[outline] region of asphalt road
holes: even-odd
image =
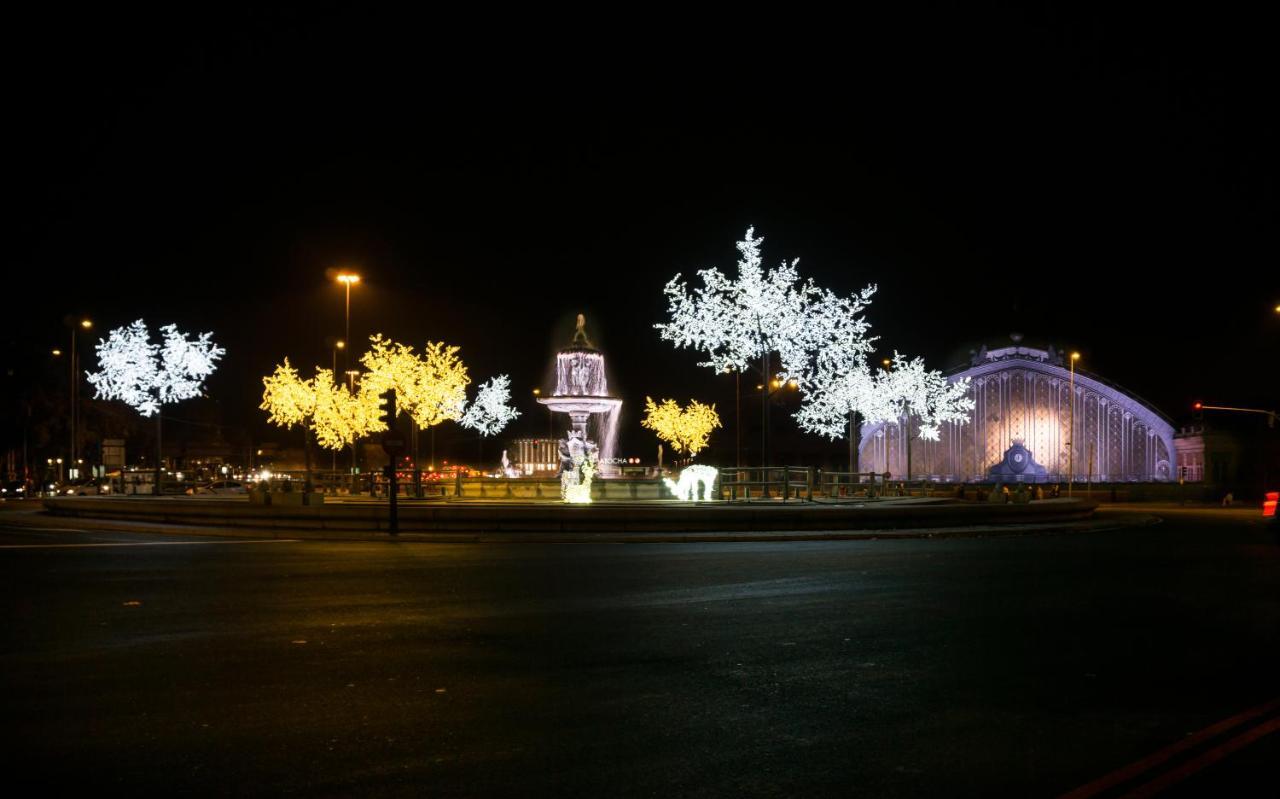
[[[799,543],[591,545],[262,542],[0,529],[0,586],[6,617],[0,644],[6,785],[49,792],[61,788],[138,793],[472,796],[1056,796],[1182,742],[1185,750],[1107,785],[1107,797],[1166,777],[1172,795],[1280,795],[1280,734],[1265,734],[1280,708],[1236,715],[1280,697],[1280,552],[1249,511],[1160,511],[1164,524],[1105,532],[970,539]],[[1190,735],[1225,719],[1226,730]]]

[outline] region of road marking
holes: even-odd
[[[1236,751],[1249,745],[1263,737],[1280,729],[1280,718],[1274,718],[1269,721],[1259,725],[1236,737],[1227,741],[1153,780],[1124,795],[1123,799],[1144,799],[1158,794],[1209,766],[1214,764]]]
[[[1207,727],[1148,756],[1110,773],[1094,781],[1061,796],[1060,799],[1086,799],[1132,779],[1168,761],[1175,756],[1248,721],[1268,714],[1280,707],[1280,696],[1268,702],[1249,709]],[[1223,746],[1233,743],[1236,739]]]
[[[89,543],[59,544],[12,544],[0,545],[0,549],[34,549],[57,548],[98,548],[131,547],[209,545],[295,543],[299,539],[247,539],[249,540],[209,541],[182,541]]]

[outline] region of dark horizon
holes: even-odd
[[[868,317],[884,354],[897,349],[944,369],[957,366],[972,346],[1005,344],[1009,333],[1082,352],[1081,368],[1127,387],[1179,423],[1190,420],[1192,401],[1273,407],[1278,393],[1261,368],[1280,359],[1274,243],[1274,128],[1250,63],[1262,53],[1208,25],[1199,30],[1172,21],[945,14],[918,23],[908,52],[892,35],[843,62],[838,56],[764,77],[752,102],[703,78],[634,69],[562,81],[559,60],[532,60],[490,78],[420,46],[388,20],[335,12],[304,17],[261,13],[226,29],[114,18],[78,25],[33,19],[12,58],[20,69],[17,246],[10,254],[9,290],[22,304],[4,336],[10,398],[66,371],[46,354],[66,343],[65,314],[87,314],[99,334],[135,319],[213,333],[229,352],[203,399],[166,409],[166,415],[214,418],[259,438],[287,441],[256,409],[259,379],[286,356],[302,368],[330,363],[328,341],[342,334],[342,289],[325,274],[348,266],[364,278],[352,294],[352,338],[378,332],[420,347],[428,338],[460,345],[474,383],[508,372],[522,417],[502,438],[545,431],[545,417],[531,398],[580,311],[609,361],[611,386],[625,398],[623,453],[649,457],[656,442],[637,423],[645,395],[716,401],[727,424],[712,445],[731,454],[733,382],[696,367],[697,356],[660,341],[652,325],[664,317],[663,285],[674,273],[734,266],[736,241],[750,224],[764,237],[766,262],[799,257],[801,274],[844,294],[878,283]],[[438,435],[460,447],[468,434],[447,424]],[[326,47],[342,39],[345,58],[328,58]],[[837,456],[843,443],[804,445]],[[759,412],[744,398],[744,427]]]

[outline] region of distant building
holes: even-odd
[[[1175,436],[1176,465],[1175,476],[1188,483],[1200,483],[1215,487],[1224,493],[1231,490],[1237,498],[1260,497],[1263,492],[1275,489],[1280,479],[1280,430],[1254,415],[1214,414],[1214,416],[1181,428]]]
[[[921,441],[916,434],[910,439],[911,477],[947,481],[1007,480],[1007,452],[1043,466],[1043,471],[1016,477],[1024,481],[1065,481],[1071,469],[1070,444],[1074,441],[1073,467],[1076,481],[1166,481],[1175,479],[1175,431],[1167,418],[1147,402],[1096,375],[1075,369],[1074,435],[1070,370],[1063,357],[1051,347],[1047,350],[1016,346],[973,352],[970,366],[948,376],[953,381],[969,377],[975,407],[969,424],[943,424],[938,441]],[[861,469],[907,476],[907,441],[900,422],[863,425],[860,449]]]
[[[516,468],[526,476],[544,475],[556,473],[560,467],[558,447],[559,442],[555,439],[543,438],[521,438],[509,441],[508,457]]]

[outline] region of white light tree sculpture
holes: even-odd
[[[907,480],[911,480],[911,417],[919,418],[918,435],[923,440],[938,441],[940,425],[949,422],[968,423],[975,402],[968,395],[970,385],[968,377],[951,382],[940,371],[927,369],[922,358],[907,359],[895,351],[891,370],[879,370],[875,376],[875,398],[868,406],[868,422],[894,421],[900,425],[907,442]]]
[[[829,359],[819,364],[810,377],[801,407],[794,417],[802,430],[835,439],[847,434],[849,448],[848,469],[851,474],[859,472],[858,453],[860,429],[863,420],[883,417],[885,413],[881,387],[867,365],[866,358],[860,355],[841,363],[836,359]]]
[[[760,249],[763,239],[754,237],[754,228],[749,228],[744,239],[736,244],[740,253],[736,278],[731,279],[715,268],[697,271],[703,285],[691,292],[679,273],[666,286],[669,321],[655,325],[663,339],[671,341],[677,348],[689,347],[705,354],[708,360],[699,363],[720,372],[742,372],[757,358],[761,360],[762,390],[762,420],[767,420],[769,387],[774,380],[796,380],[802,390],[818,370],[815,363],[827,353],[839,352],[841,358],[871,351],[871,341],[866,335],[869,327],[861,315],[877,289],[873,284],[846,298],[818,287],[811,279],[802,281],[797,270],[798,258],[767,270],[762,264]],[[762,424],[762,461],[768,465],[767,424]],[[771,369],[771,355],[778,353],[778,370]]]
[[[510,406],[510,380],[506,374],[494,377],[480,385],[475,398],[466,409],[459,423],[463,426],[478,431],[478,456],[483,459],[483,438],[497,434],[510,422],[520,416],[520,412]]]
[[[135,408],[144,417],[155,415],[157,424],[155,480],[155,494],[160,494],[162,471],[162,424],[161,410],[163,406],[198,396],[202,393],[204,380],[215,371],[217,362],[226,351],[212,342],[210,331],[191,339],[172,324],[159,328],[163,338],[160,343],[153,343],[146,325],[141,319],[129,325],[114,329],[96,345],[100,370],[85,375],[96,391],[95,398],[118,399]]]

